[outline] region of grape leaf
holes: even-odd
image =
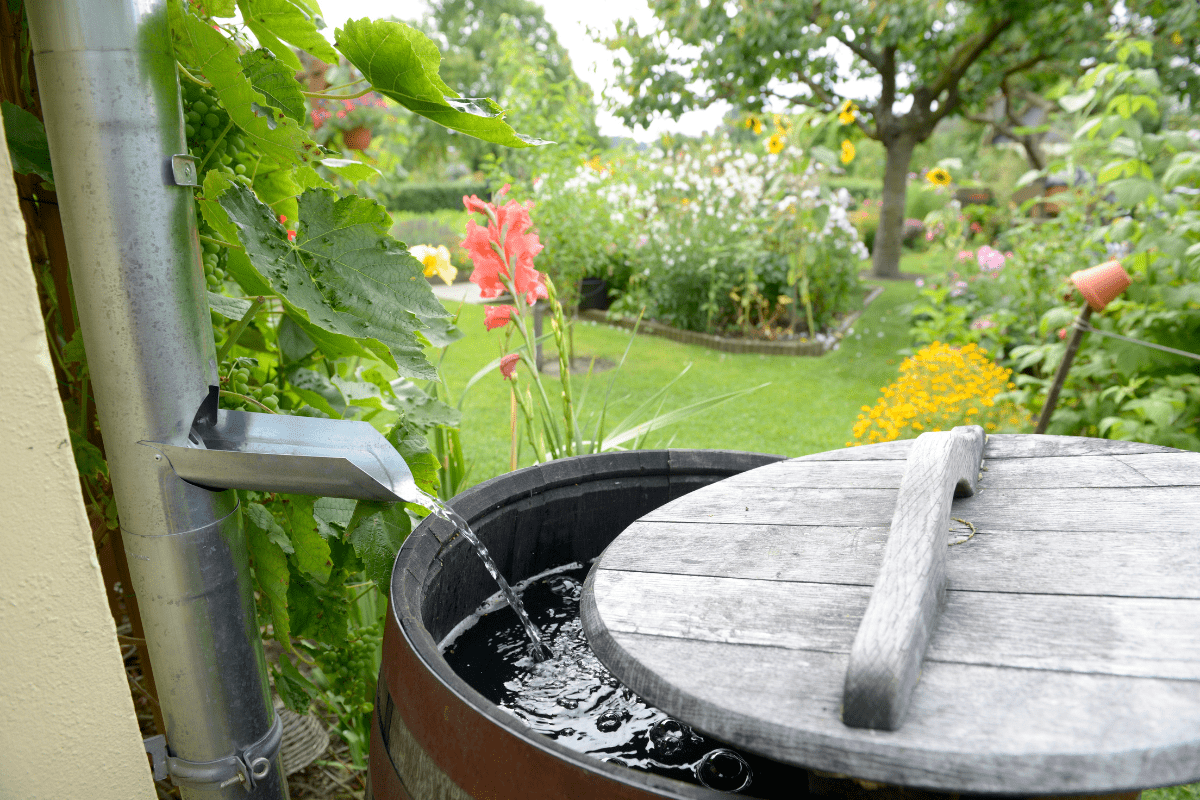
[[[430,494],[436,493],[439,464],[431,450],[423,428],[417,426],[402,418],[385,437],[402,456],[409,468],[418,487]]]
[[[204,0],[199,5],[199,10],[206,15],[216,18],[226,18],[235,16],[235,4],[234,0]]]
[[[43,123],[33,114],[7,101],[2,101],[0,107],[13,171],[23,174],[35,174],[52,183],[53,177],[47,139]]]
[[[198,68],[211,83],[221,105],[246,138],[253,142],[266,157],[280,164],[302,162],[308,159],[306,153],[317,148],[303,130],[283,112],[272,109],[268,100],[256,90],[242,70],[239,49],[230,39],[190,12],[180,3],[169,3],[171,26],[177,55],[181,60]]]
[[[300,361],[316,349],[316,345],[293,320],[290,316],[284,314],[281,318],[277,333],[277,338],[285,364]]]
[[[269,28],[260,24],[252,18],[245,2],[239,2],[240,10],[247,26],[261,45],[276,55],[284,65],[298,72],[303,71],[304,67],[298,56],[294,53],[290,47],[273,34]]]
[[[504,112],[494,101],[484,98],[462,98],[445,84],[439,75],[440,55],[435,44],[418,31],[402,23],[390,20],[350,20],[335,32],[335,46],[363,74],[376,90],[414,112],[446,127],[483,140],[512,147],[525,147],[552,143],[517,133],[503,120]]]
[[[285,552],[279,543],[281,539],[291,547],[284,532],[265,508],[258,504],[247,503],[245,517],[249,551],[254,564],[256,581],[264,597],[271,616],[274,636],[286,649],[291,650],[290,637],[290,618],[287,598],[290,579]]]
[[[358,161],[336,158],[325,158],[320,163],[325,167],[346,180],[356,183],[365,180],[372,180],[379,177],[381,173],[376,168]]]
[[[339,60],[337,54],[320,33],[317,24],[320,18],[289,0],[239,0],[245,23],[260,41],[266,44],[263,35],[271,39],[285,41],[327,63],[336,64]]]
[[[412,381],[398,379],[391,382],[391,387],[406,420],[417,426],[424,427],[439,425],[454,427],[459,426],[461,419],[461,412],[432,397]]]
[[[345,643],[347,632],[348,606],[346,601],[344,582],[339,581],[326,585],[294,576],[289,586],[288,597],[291,616],[293,636],[314,639],[334,647]]]
[[[306,109],[304,97],[294,76],[295,70],[287,66],[267,49],[255,49],[245,53],[239,59],[245,73],[255,90],[265,97],[268,103],[287,114],[291,119],[303,124],[306,114]]]
[[[400,546],[411,531],[411,519],[402,504],[360,501],[355,508],[353,517],[347,527],[349,540],[362,563],[367,577],[374,581],[384,596],[388,596],[391,572]]]
[[[311,575],[321,583],[328,582],[332,567],[329,544],[321,534],[319,525],[313,514],[313,508],[316,498],[312,496],[302,495],[287,495],[285,506],[295,553],[294,563],[301,572]]]
[[[209,291],[207,292],[209,307],[223,317],[233,320],[240,320],[251,307],[251,301],[240,298],[234,298]]]
[[[303,676],[287,657],[279,657],[278,662],[278,669],[272,670],[274,687],[287,708],[297,714],[306,714],[310,706],[311,697],[318,691],[311,681]]]
[[[254,269],[286,303],[292,318],[325,351],[321,336],[313,328],[364,341],[357,348],[366,348],[402,374],[436,380],[436,372],[425,358],[419,331],[424,318],[447,316],[424,277],[422,265],[388,234],[391,220],[379,204],[361,197],[338,198],[331,190],[310,189],[299,198],[300,223],[295,242],[288,240],[286,230],[276,221],[273,212],[243,186],[231,183],[217,200],[237,230],[237,239],[245,248]],[[249,293],[256,291],[245,284],[235,266],[231,268],[235,277]]]
[[[344,401],[341,394],[325,375],[312,370],[300,368],[293,371],[288,377],[291,388],[295,391],[310,405],[318,409],[333,418],[340,419],[345,408]]]
[[[287,533],[276,521],[272,513],[259,503],[248,502],[244,504],[246,512],[247,523],[265,532],[269,541],[278,546],[281,551],[288,554],[295,552]]]
[[[344,380],[338,376],[334,376],[331,381],[341,394],[346,406],[353,405],[361,407],[396,411],[395,406],[383,396],[379,386],[366,382]]]

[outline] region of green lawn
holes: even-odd
[[[651,336],[638,336],[613,388],[610,417],[620,418],[691,363],[691,370],[670,390],[663,411],[743,387],[769,383],[764,389],[717,406],[649,437],[648,446],[750,450],[794,456],[844,447],[861,406],[875,403],[880,388],[895,379],[900,349],[907,345],[907,319],[901,308],[916,296],[912,282],[885,282],[885,292],[871,304],[839,349],[820,358],[726,354]],[[462,439],[467,460],[474,463],[469,482],[476,483],[508,470],[510,391],[497,372],[472,386],[463,403]],[[453,398],[479,368],[499,355],[504,331],[484,332],[482,306],[465,306],[459,324],[467,335],[450,347],[441,366]],[[629,332],[603,325],[580,322],[575,325],[575,354],[619,360],[629,341]],[[613,372],[593,376],[585,412],[598,407]],[[557,385],[557,377],[543,376],[549,392]],[[530,453],[521,462],[531,463]]]

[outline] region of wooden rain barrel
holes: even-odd
[[[872,798],[911,797],[914,789],[951,795],[1137,795],[1141,789],[1200,781],[1200,454],[1130,442],[1036,435],[990,435],[975,427],[793,459],[746,472],[656,508],[624,531],[594,564],[584,588],[580,615],[595,654],[628,687],[665,712],[706,734],[753,753],[815,771],[810,789]]]
[[[471,548],[445,521],[430,516],[407,538],[399,553],[393,571],[371,741],[369,797],[379,800],[534,800],[541,798],[636,800],[643,798],[716,800],[722,793],[599,761],[533,732],[493,705],[450,669],[438,650],[438,642],[498,589]],[[504,575],[514,583],[556,566],[595,559],[619,533],[643,515],[684,494],[745,471],[781,460],[779,456],[712,450],[644,450],[566,458],[500,476],[458,495],[451,503],[489,549]]]

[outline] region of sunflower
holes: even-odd
[[[840,124],[845,125],[852,124],[855,120],[858,107],[852,100],[845,100],[839,110],[838,119]]]
[[[938,186],[945,186],[950,184],[951,180],[951,176],[948,171],[940,167],[935,167],[927,172],[926,179],[932,184]]]
[[[767,141],[766,146],[769,153],[773,154],[777,154],[783,150],[785,145],[785,139],[781,132],[775,132]]]
[[[758,118],[754,116],[748,116],[744,123],[746,128],[751,130],[756,135],[761,134],[763,127],[762,121]]]
[[[856,150],[853,144],[849,139],[844,139],[841,144],[841,150],[840,159],[843,164],[848,164],[852,162],[856,155]]]

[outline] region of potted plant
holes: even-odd
[[[319,96],[311,100],[312,105],[309,115],[313,128],[313,138],[317,143],[331,147],[339,147],[339,141],[342,149],[363,151],[369,147],[372,135],[392,116],[385,98],[374,92],[369,92],[356,96],[345,96],[341,97]],[[347,85],[357,77],[344,67],[330,67],[322,77],[322,82]]]

